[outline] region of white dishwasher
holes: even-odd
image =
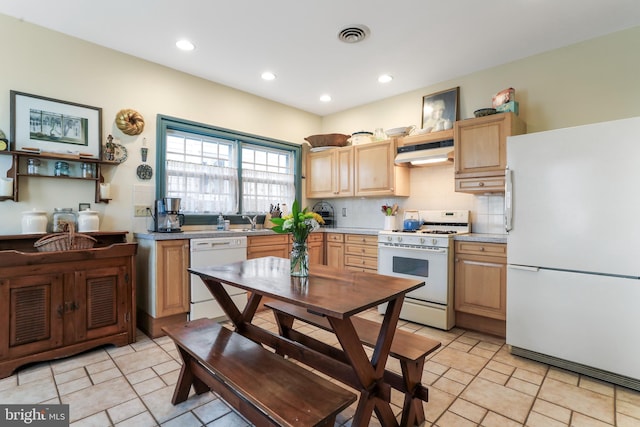
[[[247,244],[246,236],[233,237],[190,239],[190,267],[201,267],[214,266],[246,260]],[[226,315],[199,276],[190,274],[190,321],[205,317],[220,320],[225,319]],[[247,302],[246,291],[229,285],[223,285],[240,311],[244,308]]]

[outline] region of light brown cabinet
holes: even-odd
[[[133,311],[135,303],[135,273],[134,260],[137,244],[123,243],[107,247],[88,250],[34,253],[24,253],[13,251],[4,252],[0,258],[0,323],[4,331],[0,334],[0,379],[9,376],[15,369],[24,364],[72,355],[103,344],[125,345],[135,341],[136,327]]]
[[[310,234],[307,240],[307,244],[309,257],[309,261],[310,265],[323,265],[325,257],[324,254],[324,233],[319,233],[315,232]]]
[[[344,260],[345,268],[351,270],[370,272],[377,272],[378,260],[378,250],[377,235],[344,234],[344,251],[345,255]]]
[[[273,256],[289,259],[292,246],[292,238],[291,234],[274,234],[276,235],[249,236],[247,242],[247,259],[251,259],[268,256]],[[310,265],[324,263],[324,233],[311,233],[307,240],[307,246]]]
[[[138,322],[140,329],[153,338],[164,335],[161,329],[163,326],[186,321],[190,309],[189,300],[189,278],[188,268],[190,264],[189,239],[167,240],[158,241],[142,239],[139,241],[140,249],[138,259],[138,269],[140,273],[138,284],[138,293],[140,297],[138,301]]]
[[[395,139],[382,141],[354,146],[355,196],[409,196],[409,168],[405,166],[396,166],[394,162],[397,148]]]
[[[454,150],[455,190],[459,192],[480,193],[504,193],[504,177],[506,165],[506,141],[508,136],[526,133],[526,125],[518,116],[510,112],[459,121],[454,124]]]
[[[249,236],[247,239],[247,259],[251,259],[269,256],[273,256],[283,258],[289,258],[290,247],[289,238],[289,234],[273,234],[275,235]]]
[[[395,139],[382,141],[354,146],[343,147],[314,153],[309,153],[307,157],[306,186],[306,196],[310,198],[327,198],[377,196],[409,196],[409,169],[405,166],[398,166],[394,164],[397,148]]]
[[[489,333],[504,337],[506,331],[505,327],[506,311],[506,244],[457,241],[455,245],[455,297],[456,325],[462,327]]]
[[[310,198],[327,198],[346,197],[354,195],[353,178],[353,146],[332,149],[314,153],[308,153],[307,160],[306,195]]]
[[[345,266],[344,261],[344,235],[340,233],[326,233],[325,243],[326,247],[326,252],[325,256],[326,264],[327,265],[336,269],[344,269]]]

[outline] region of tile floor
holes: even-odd
[[[427,426],[484,426],[488,427],[533,426],[640,426],[640,393],[570,372],[510,355],[502,339],[456,328],[446,332],[400,320],[400,328],[441,340],[443,347],[429,357],[425,364],[423,383],[429,386],[430,400],[425,405]],[[179,357],[171,340],[166,337],[152,340],[139,332],[137,343],[123,347],[108,346],[66,359],[40,363],[21,369],[13,376],[0,380],[0,403],[66,403],[70,405],[71,425],[75,427],[96,426],[161,426],[165,427],[218,426],[232,427],[249,425],[212,393],[192,397],[175,407],[170,402],[180,367]],[[276,327],[270,311],[261,311],[253,322],[275,331]],[[338,345],[332,334],[304,325],[311,334],[329,343]],[[336,425],[349,427],[353,406],[339,415]],[[399,412],[403,396],[394,392],[392,396],[393,408]],[[399,365],[391,359],[388,368],[399,371]],[[381,319],[375,311],[368,311],[366,317]],[[374,418],[370,425],[379,426]]]

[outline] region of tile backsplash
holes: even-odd
[[[504,227],[504,196],[500,194],[491,195],[471,196],[469,200],[473,203],[469,206],[429,206],[425,207],[412,205],[406,198],[382,198],[368,199],[356,198],[334,199],[327,201],[334,209],[336,227],[357,228],[367,228],[382,229],[384,225],[384,216],[381,211],[381,205],[392,205],[396,203],[401,207],[395,222],[395,227],[401,227],[404,209],[468,209],[470,213],[470,220],[472,224],[472,233],[507,234]],[[317,200],[309,200],[309,206],[311,209]]]
[[[411,181],[411,195],[407,197],[361,198],[351,198],[331,199],[326,201],[334,208],[336,227],[384,229],[384,216],[381,211],[381,206],[397,203],[400,209],[396,218],[396,227],[401,227],[405,209],[431,210],[469,210],[472,232],[477,233],[506,234],[504,227],[504,194],[475,195],[467,193],[454,192],[454,172],[452,164],[434,167],[412,168],[410,177]],[[307,202],[310,209],[319,200],[309,199]]]
[[[487,195],[475,196],[475,203],[472,212],[472,232],[477,233],[506,234],[504,220],[504,195],[499,194]]]

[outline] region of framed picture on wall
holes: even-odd
[[[459,99],[459,87],[455,87],[447,90],[424,96],[423,101],[422,128],[423,132],[435,132],[452,129],[454,122],[459,119],[458,105]]]
[[[79,157],[101,159],[101,146],[102,112],[101,108],[24,93],[11,90],[10,94],[11,110],[11,139],[15,151],[30,151],[34,152],[78,155]]]

